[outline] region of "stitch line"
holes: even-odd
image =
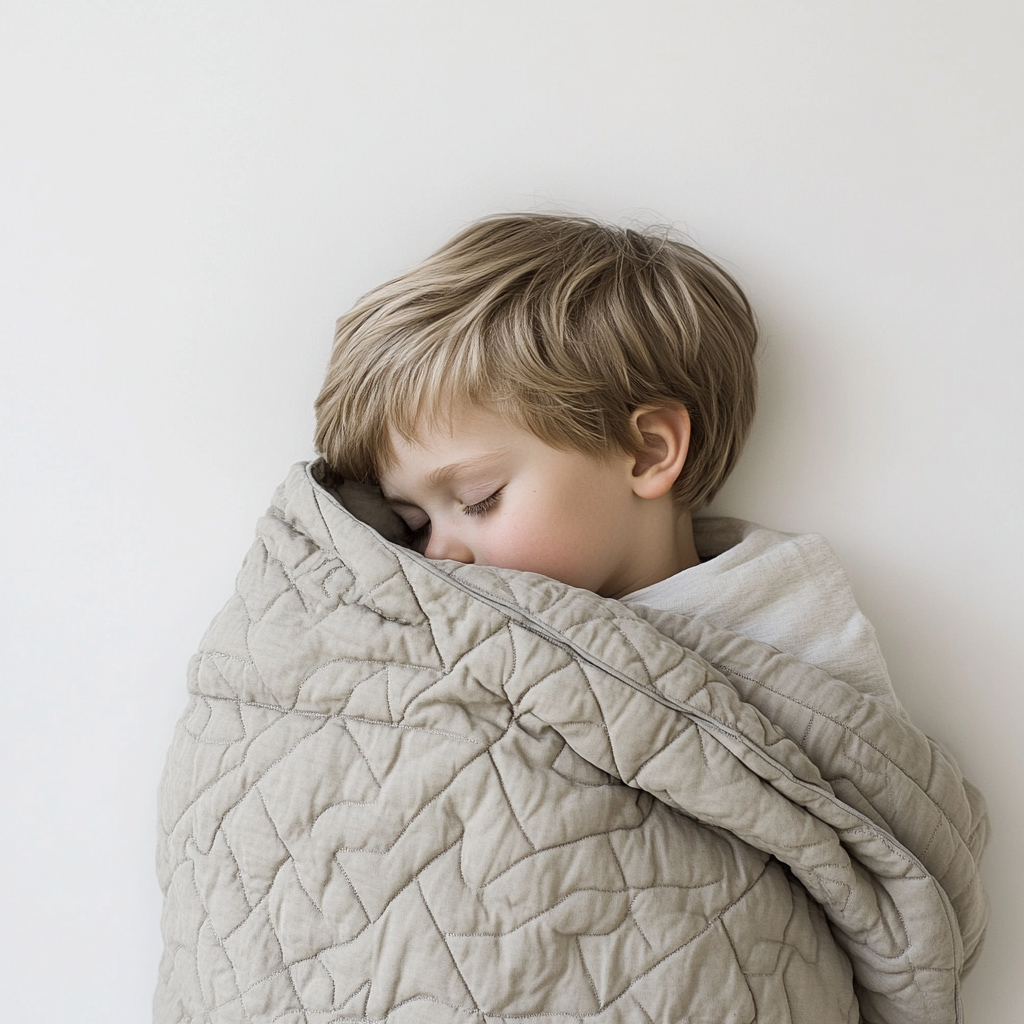
[[[586,962],[583,951],[580,936],[577,932],[575,936],[575,942],[580,962],[599,1009],[603,1010],[604,1006],[591,972]]]
[[[479,1001],[472,991],[447,941],[447,937],[440,927],[426,897],[422,884],[421,874],[418,874],[416,880],[421,899],[433,926],[441,940],[450,957],[452,964],[470,999],[473,1003],[474,1008],[479,1014],[481,1011]]]
[[[494,758],[493,749],[488,749],[487,754],[493,767],[498,783],[500,789],[513,820],[532,851],[537,852],[537,847],[526,831],[516,812],[510,798],[499,768]]]

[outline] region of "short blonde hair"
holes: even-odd
[[[420,265],[366,294],[340,319],[325,382],[316,403],[318,449],[335,473],[360,481],[376,481],[394,460],[393,434],[412,442],[425,424],[442,425],[461,400],[489,406],[554,447],[597,455],[639,451],[643,441],[629,417],[640,406],[685,406],[691,418],[691,440],[685,467],[673,490],[679,507],[695,511],[711,499],[731,471],[749,431],[755,407],[757,329],[749,303],[732,277],[705,255],[663,232],[622,229],[580,217],[531,214],[498,215],[472,224]]]

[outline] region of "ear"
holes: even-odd
[[[632,473],[632,485],[634,493],[643,498],[653,499],[661,497],[669,492],[682,471],[687,455],[690,438],[690,417],[684,406],[652,407],[643,406],[633,411],[631,420],[644,445],[635,457]]]

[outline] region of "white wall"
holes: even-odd
[[[261,0],[45,0],[4,6],[0,39],[0,334],[2,345],[3,693],[0,998],[4,1020],[117,1024],[146,1020],[158,952],[154,792],[173,723],[184,703],[184,666],[209,618],[226,598],[255,521],[291,462],[311,456],[312,405],[337,317],[361,291],[419,259],[472,217],[499,210],[540,208],[673,221],[735,269],[764,323],[762,410],[751,445],[717,507],[782,529],[823,531],[843,556],[863,606],[876,623],[900,693],[918,721],[949,746],[990,799],[995,833],[986,868],[994,912],[986,952],[964,995],[969,1021],[1003,1024],[1022,1020],[1024,764],[1018,739],[1024,659],[1021,421],[1023,11],[1017,0],[643,0],[399,0],[312,0],[288,5]]]

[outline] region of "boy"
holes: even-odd
[[[754,414],[756,332],[749,305],[732,279],[690,246],[577,218],[515,215],[478,222],[414,270],[367,295],[342,319],[317,411],[319,462],[295,466],[262,521],[231,600],[210,627],[190,668],[191,706],[179,725],[162,785],[160,877],[167,897],[156,1021],[502,1022],[620,1024],[656,1021],[956,1024],[960,975],[977,950],[986,915],[976,867],[985,835],[983,805],[947,756],[912,727],[894,699],[871,633],[826,545],[814,538],[788,538],[731,521],[692,519],[732,470]]]
[[[665,236],[617,229],[580,218],[520,214],[486,219],[470,227],[424,263],[366,296],[339,321],[334,352],[318,405],[317,448],[344,478],[376,482],[410,530],[412,545],[429,557],[532,571],[631,605],[699,615],[795,654],[868,693],[896,702],[872,628],[857,608],[837,558],[820,537],[793,538],[728,519],[698,522],[699,555],[692,516],[715,495],[737,461],[755,410],[757,329],[750,305],[734,280],[702,253]]]
[[[678,243],[573,218],[519,215],[480,221],[416,269],[365,297],[339,323],[334,355],[318,404],[317,444],[329,464],[348,478],[379,481],[427,555],[536,571],[607,596],[619,597],[697,564],[689,515],[712,497],[736,462],[754,412],[756,328],[750,306],[732,279],[696,250]],[[430,478],[450,456],[463,466],[458,473]]]

